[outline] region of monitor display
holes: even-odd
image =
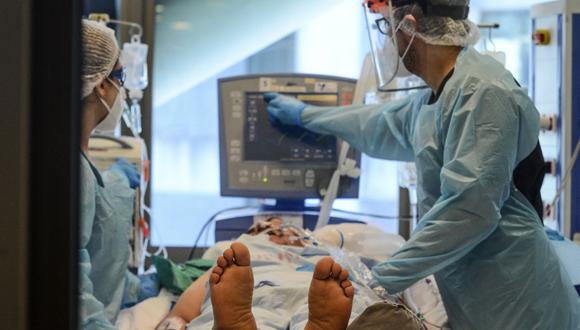
[[[246,93],[246,119],[244,133],[245,146],[244,159],[248,161],[311,162],[326,162],[337,163],[337,139],[333,136],[316,134],[299,127],[286,127],[282,130],[270,121],[267,110],[267,104],[263,99],[262,93]],[[336,106],[338,102],[338,96],[334,94],[286,94],[309,104],[319,106]]]

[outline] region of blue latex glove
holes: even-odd
[[[137,171],[136,167],[123,158],[119,158],[108,170],[116,170],[124,174],[128,178],[130,187],[134,189],[140,186],[140,175]]]
[[[301,118],[302,113],[306,107],[304,103],[295,98],[282,95],[278,93],[265,93],[263,97],[268,104],[267,110],[269,114],[269,119],[273,124],[290,125],[303,127],[303,124]]]

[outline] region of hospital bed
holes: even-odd
[[[395,251],[404,243],[404,239],[394,234],[387,234],[375,227],[359,223],[345,223],[338,225],[329,225],[319,232],[318,240],[320,244],[335,245],[337,255],[333,257],[343,263],[348,259],[339,260],[344,253],[344,258],[353,253],[348,251],[355,250],[363,252],[363,254],[356,254],[369,259],[382,260]],[[158,297],[149,299],[129,309],[121,311],[117,323],[118,329],[149,329],[161,321],[177,298],[164,290]],[[430,323],[437,324],[442,324],[446,322],[446,315],[435,282],[432,277],[419,282],[405,293],[405,299],[411,302],[410,306],[423,314]],[[214,259],[229,246],[230,242],[219,242],[207,251],[203,258]],[[364,273],[367,279],[370,275],[370,270],[361,264],[356,267],[365,267],[353,273],[359,274]],[[261,255],[265,255],[263,250],[257,257],[256,267],[272,267],[259,260]],[[344,241],[339,243],[334,238],[335,232],[341,232]],[[245,235],[241,239],[245,244],[250,245],[249,236]],[[361,275],[356,275],[359,281],[363,281]],[[258,245],[263,244],[257,236]],[[280,254],[274,251],[272,255],[279,256]],[[373,298],[380,301],[379,295]],[[290,251],[297,251],[292,246]],[[279,250],[285,248],[277,245]],[[345,248],[338,249],[339,245]],[[362,296],[369,300],[368,296]],[[244,232],[249,229],[245,227]],[[310,256],[311,252],[305,254]]]

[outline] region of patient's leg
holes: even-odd
[[[308,303],[309,305],[309,319],[305,329],[308,330],[325,330],[329,329],[338,330],[343,330],[347,328],[351,312],[354,293],[354,289],[351,282],[348,279],[348,271],[344,269],[330,257],[324,257],[316,265],[309,291]]]
[[[214,329],[223,330],[253,330],[257,329],[256,323],[252,311],[252,303],[253,287],[254,283],[252,270],[250,264],[250,253],[246,246],[238,242],[234,242],[229,249],[225,251],[223,255],[218,258],[217,265],[210,276],[211,298],[214,316]]]
[[[206,292],[206,284],[210,277],[211,271],[208,271],[191,284],[186,291],[184,291],[167,317],[167,318],[178,317],[182,319],[187,323],[200,315]]]

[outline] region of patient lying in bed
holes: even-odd
[[[309,244],[296,230],[281,227],[281,221],[274,219],[266,223],[260,223],[251,228],[248,235],[242,235],[239,240],[227,248],[219,244],[206,254],[217,258],[217,266],[196,281],[185,291],[167,317],[156,329],[184,329],[189,322],[188,329],[346,329],[348,324],[368,307],[382,300],[365,283],[364,274],[357,274],[358,270],[353,268],[357,261],[345,256],[340,257],[342,266],[328,255],[328,250]]]

